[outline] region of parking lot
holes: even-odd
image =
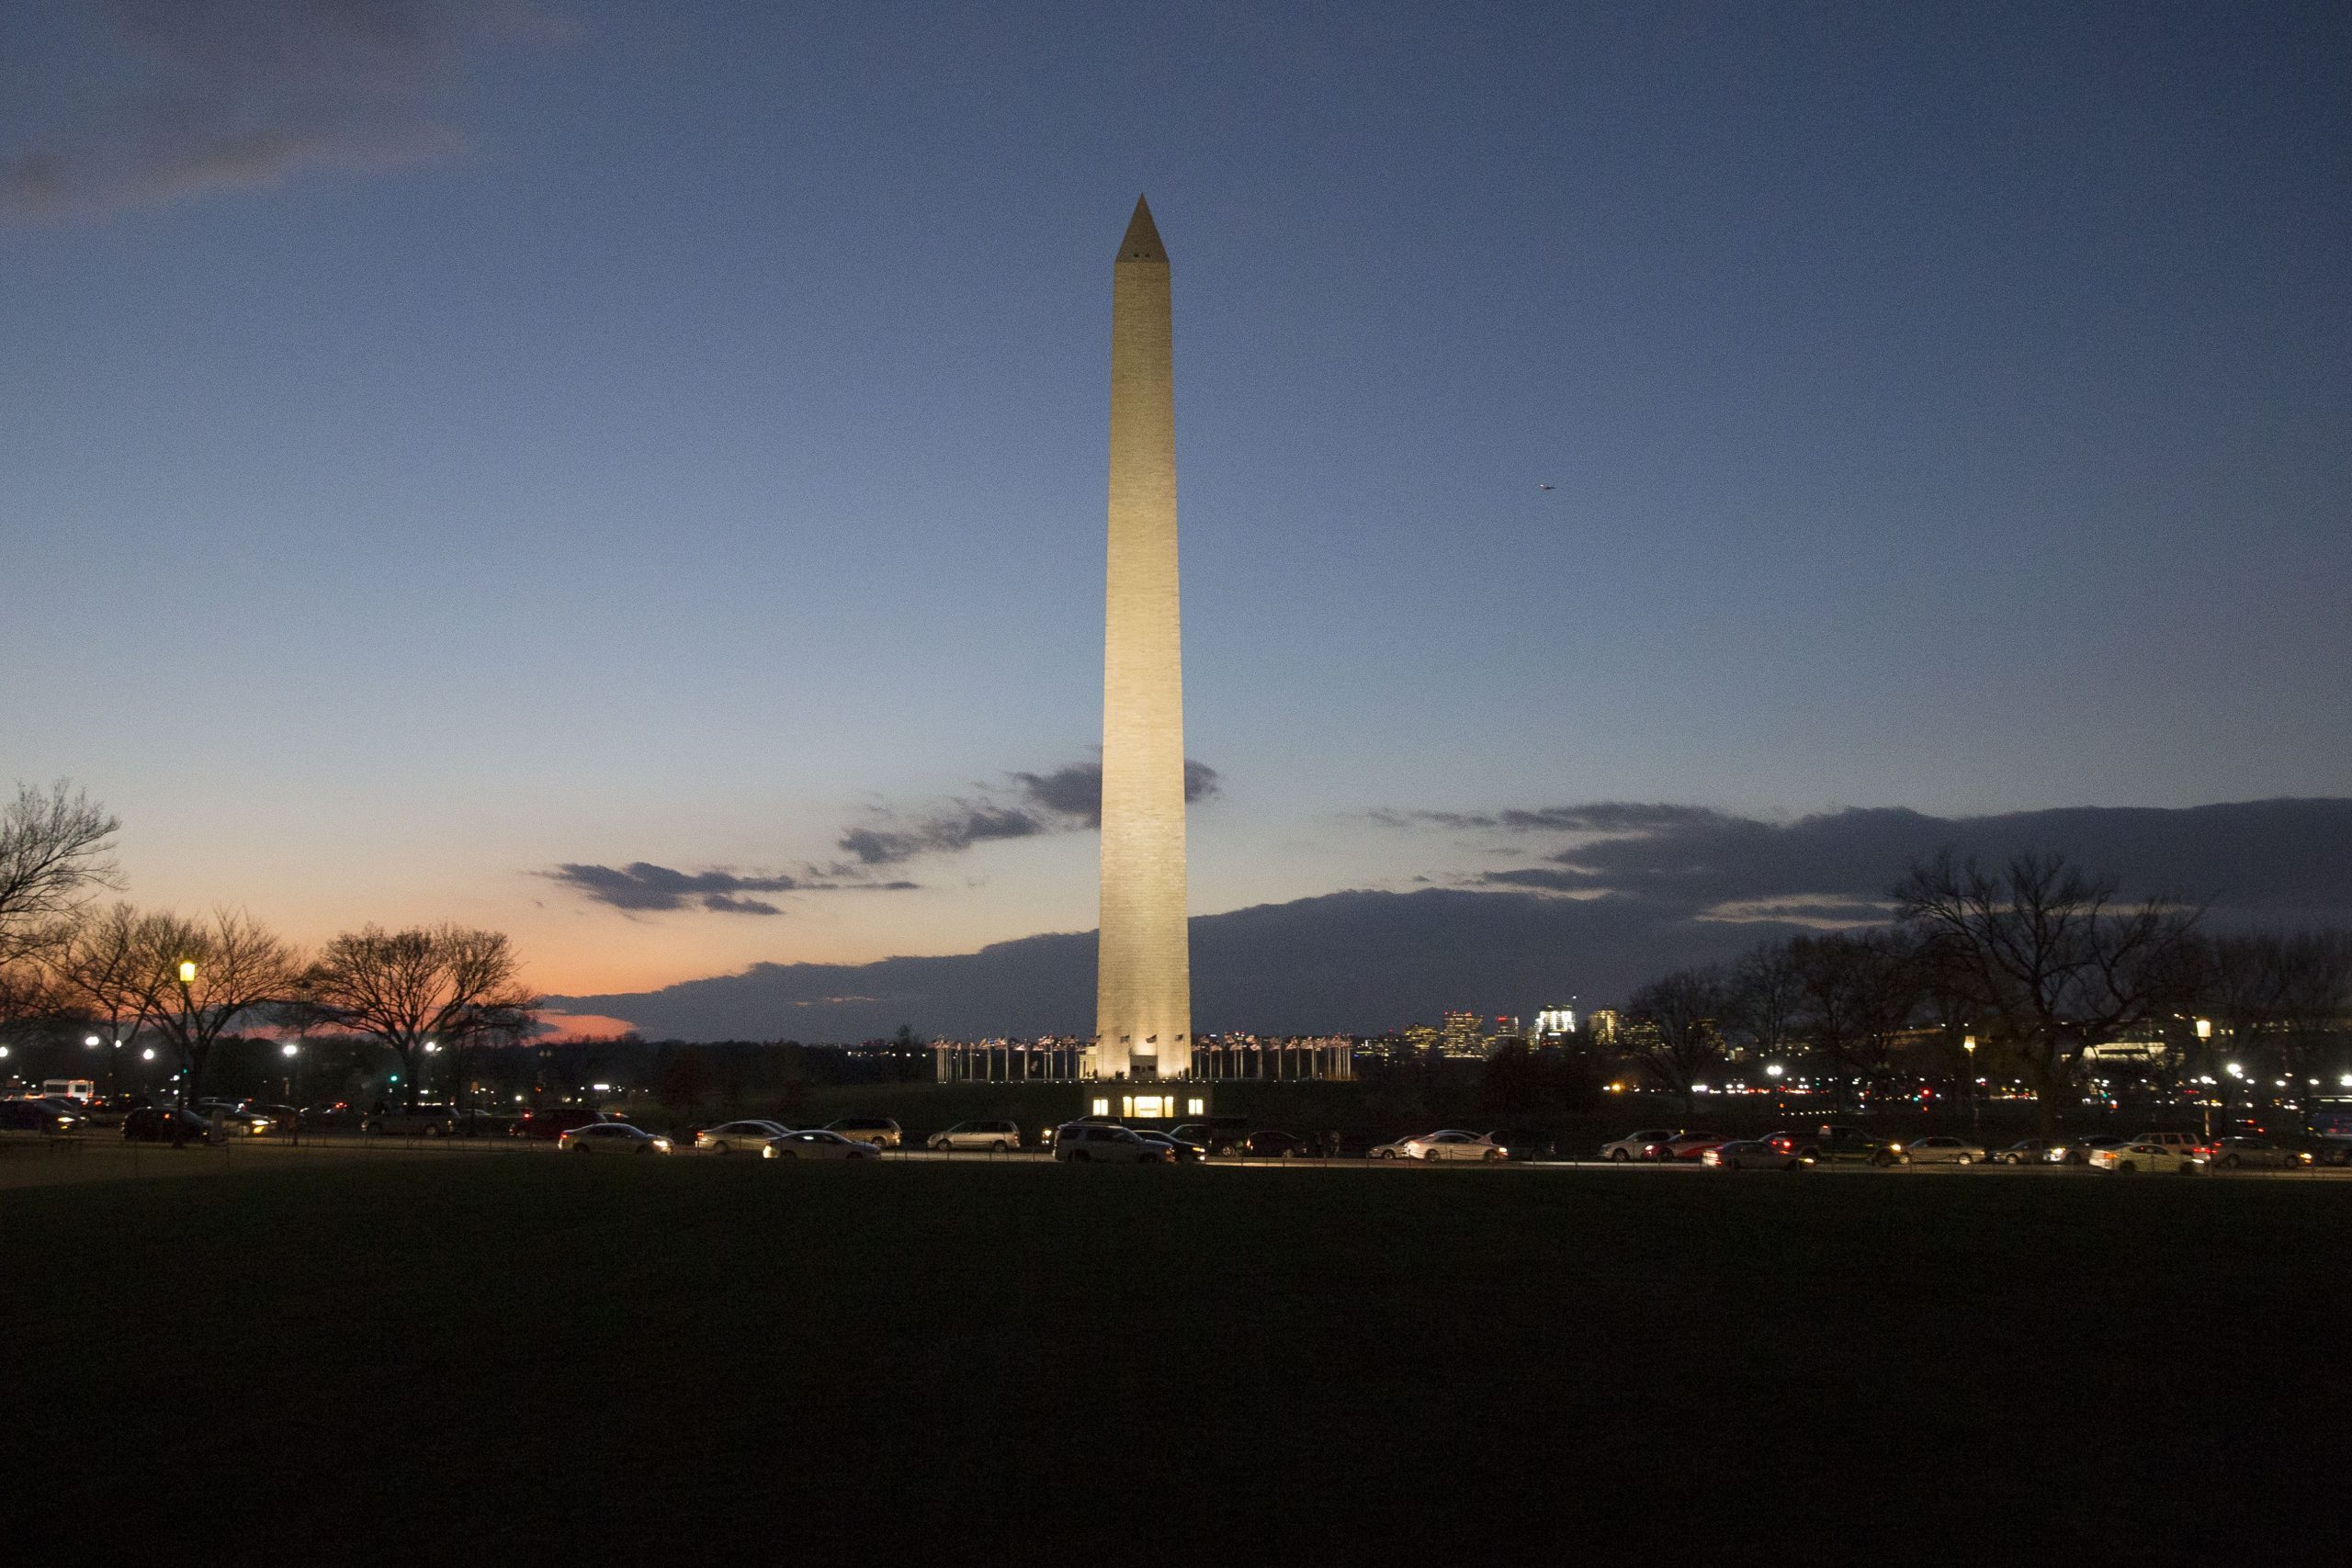
[[[222,1144],[182,1147],[124,1141],[118,1133],[102,1129],[60,1136],[0,1132],[0,1189],[96,1180],[165,1178],[233,1169],[289,1168],[373,1160],[537,1160],[560,1153],[554,1141],[515,1137],[468,1138],[377,1135],[343,1132],[237,1137]],[[1198,1164],[1227,1168],[1355,1171],[1387,1179],[1472,1173],[1493,1179],[1560,1172],[1603,1173],[1630,1179],[1849,1180],[2119,1180],[2178,1179],[2122,1175],[2074,1165],[1951,1164],[1878,1167],[1864,1163],[1808,1166],[1789,1172],[1725,1170],[1686,1160],[1609,1160],[1597,1157],[1469,1162],[1374,1158],[1214,1155]],[[1046,1166],[1054,1163],[1048,1149],[946,1151],[901,1146],[882,1151],[882,1163],[940,1166]],[[2194,1179],[2300,1182],[2352,1180],[2352,1167],[2269,1170],[2199,1171]],[[718,1165],[761,1163],[749,1155],[717,1156],[683,1145],[665,1159]]]

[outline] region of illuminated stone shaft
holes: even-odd
[[[1096,1072],[1101,1076],[1181,1076],[1191,1070],[1191,1039],[1177,510],[1174,456],[1170,273],[1167,256],[1147,205],[1139,199],[1114,266],[1110,436]]]

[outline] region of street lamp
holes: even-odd
[[[281,1048],[281,1054],[288,1061],[289,1069],[287,1080],[288,1102],[293,1111],[291,1131],[294,1142],[299,1145],[300,1111],[299,1086],[300,1071],[300,1045],[295,1042],[286,1042]]]
[[[1972,1130],[1977,1140],[1981,1144],[1981,1100],[1978,1091],[1978,1081],[1973,1071],[1973,1060],[1977,1046],[1976,1037],[1972,1032],[1964,1035],[1962,1044],[1967,1065],[1968,1086],[1972,1112]]]
[[[2211,1021],[2202,1016],[2193,1020],[2194,1033],[2201,1046],[2209,1044],[2212,1035],[2213,1028]],[[2214,1133],[2213,1120],[2214,1101],[2211,1096],[2204,1096],[2204,1129],[2207,1145],[2212,1145]]]
[[[190,988],[198,977],[198,969],[196,961],[184,959],[177,964],[177,981],[183,996],[183,1022],[182,1045],[186,1050],[192,1029],[193,1009]],[[185,1109],[188,1086],[186,1074],[175,1075],[179,1086],[175,1099],[179,1108]],[[176,1134],[180,1122],[175,1118],[174,1125]]]
[[[97,1048],[102,1043],[100,1037],[95,1034],[85,1036],[85,1048],[94,1049]]]

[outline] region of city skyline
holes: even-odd
[[[0,410],[19,439],[0,474],[0,531],[33,597],[0,630],[12,777],[74,777],[121,815],[129,897],[188,909],[239,904],[310,943],[356,924],[451,919],[512,931],[544,990],[623,997],[767,964],[855,965],[1092,927],[1100,482],[1099,217],[1148,187],[1185,226],[1187,507],[1195,915],[1362,893],[1590,894],[1556,855],[1596,842],[1671,843],[1710,813],[1788,845],[1850,806],[1963,820],[2082,807],[2172,808],[2348,794],[2346,420],[2344,107],[2315,62],[2342,57],[2344,18],[2317,6],[2215,18],[2189,7],[1800,20],[1690,6],[1674,27],[1503,7],[1439,23],[1395,7],[1351,25],[1034,13],[918,28],[884,52],[866,28],[714,6],[656,19],[616,6],[403,9],[410,33],[287,36],[287,7],[220,7],[209,33],[86,6],[29,22],[0,111],[0,260],[19,285],[0,321]],[[160,142],[141,106],[201,85],[219,114]],[[1779,879],[1763,898],[1851,892]]]

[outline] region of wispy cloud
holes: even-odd
[[[693,908],[725,914],[773,916],[784,913],[781,906],[751,895],[841,891],[897,891],[912,889],[916,885],[907,881],[843,881],[806,875],[775,874],[745,875],[719,869],[690,873],[639,861],[622,867],[588,863],[565,863],[539,874],[607,906],[629,911],[662,912]]]
[[[1904,808],[1846,808],[1778,822],[1672,803],[1609,802],[1483,812],[1391,810],[1374,814],[1387,827],[1477,833],[1499,858],[1515,843],[1543,852],[1542,864],[1494,867],[1472,874],[1470,886],[1585,897],[1613,895],[1683,910],[1696,918],[1852,923],[1886,918],[1886,892],[1912,863],[1947,847],[1993,863],[2027,851],[2060,851],[2090,869],[2114,874],[2139,894],[2178,894],[2250,913],[2297,910],[2339,919],[2352,895],[2352,800],[2267,801],[2171,809],[2086,807],[1947,818]]]
[[[724,868],[687,871],[645,861],[620,865],[570,862],[536,874],[596,903],[632,913],[686,911],[765,917],[786,912],[776,897],[805,894],[915,890],[919,884],[888,875],[888,869],[922,856],[957,853],[982,843],[1099,828],[1101,810],[1101,766],[1085,761],[1041,773],[1015,772],[973,796],[911,812],[878,807],[867,823],[843,830],[837,845],[848,859],[830,865],[806,865],[797,872],[744,873]],[[1186,762],[1186,798],[1196,801],[1218,792],[1218,774],[1204,763]]]
[[[85,0],[54,7],[11,42],[20,48],[10,143],[0,147],[0,213],[53,217],[172,200],[212,191],[265,185],[319,169],[380,170],[450,157],[469,145],[447,101],[466,59],[501,40],[547,41],[563,29],[519,0]]]
[[[896,864],[921,855],[958,852],[983,842],[1100,828],[1102,770],[1099,761],[1080,761],[1042,773],[1011,772],[1002,785],[986,787],[981,794],[920,811],[877,808],[870,824],[846,829],[838,846],[863,866]],[[1221,780],[1215,768],[1189,759],[1185,765],[1186,800],[1196,801],[1218,793]]]

